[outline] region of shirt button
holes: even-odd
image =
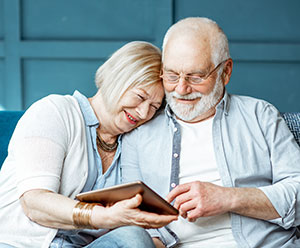
[[[176,184],[175,183],[171,183],[171,187],[174,188],[176,187]]]
[[[179,155],[176,153],[174,153],[173,157],[174,155],[174,158],[177,158]]]
[[[174,131],[175,132],[178,130],[175,126]]]

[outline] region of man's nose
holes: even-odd
[[[187,94],[192,93],[192,88],[189,84],[185,77],[183,76],[181,77],[180,77],[178,82],[175,88],[175,90],[178,94],[182,95],[186,95]]]

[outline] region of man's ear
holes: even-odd
[[[231,75],[233,66],[233,61],[231,58],[227,60],[224,66],[223,73],[222,72],[222,77],[224,85],[224,86],[227,85],[230,80]]]

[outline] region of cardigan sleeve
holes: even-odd
[[[64,117],[60,113],[56,105],[55,105],[47,97],[33,104],[25,113],[17,125],[11,141],[9,145],[9,152],[16,165],[17,184],[18,194],[20,196],[29,190],[36,189],[46,189],[54,192],[58,192],[60,185],[60,178],[63,167],[65,155],[68,149],[68,133],[64,120],[63,122]]]

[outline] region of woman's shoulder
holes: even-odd
[[[53,118],[60,116],[68,115],[73,116],[77,116],[71,113],[77,113],[81,112],[80,109],[79,105],[77,101],[73,96],[69,95],[64,95],[52,94],[47,96],[46,96],[35,102],[27,109],[24,115],[24,116],[33,115],[50,116]]]
[[[64,126],[70,128],[81,124],[83,120],[82,114],[78,103],[76,99],[72,96],[68,95],[56,95],[52,94],[54,95],[49,95],[39,100],[34,103],[25,111],[24,115],[20,118],[19,124],[24,127],[34,126],[35,128],[38,126],[42,128],[49,127],[47,128],[53,127],[54,130],[56,126]]]
[[[77,101],[76,98],[70,95],[64,95],[52,94],[43,98],[39,101],[36,103],[41,105],[41,107],[43,106],[56,108],[59,111],[77,111],[80,109]]]
[[[61,145],[62,147],[66,147],[75,140],[75,137],[79,137],[79,140],[84,140],[85,136],[84,125],[84,120],[76,99],[72,96],[50,95],[43,98],[31,105],[20,119],[15,129],[12,140],[18,140],[28,137],[37,137],[50,140]]]

